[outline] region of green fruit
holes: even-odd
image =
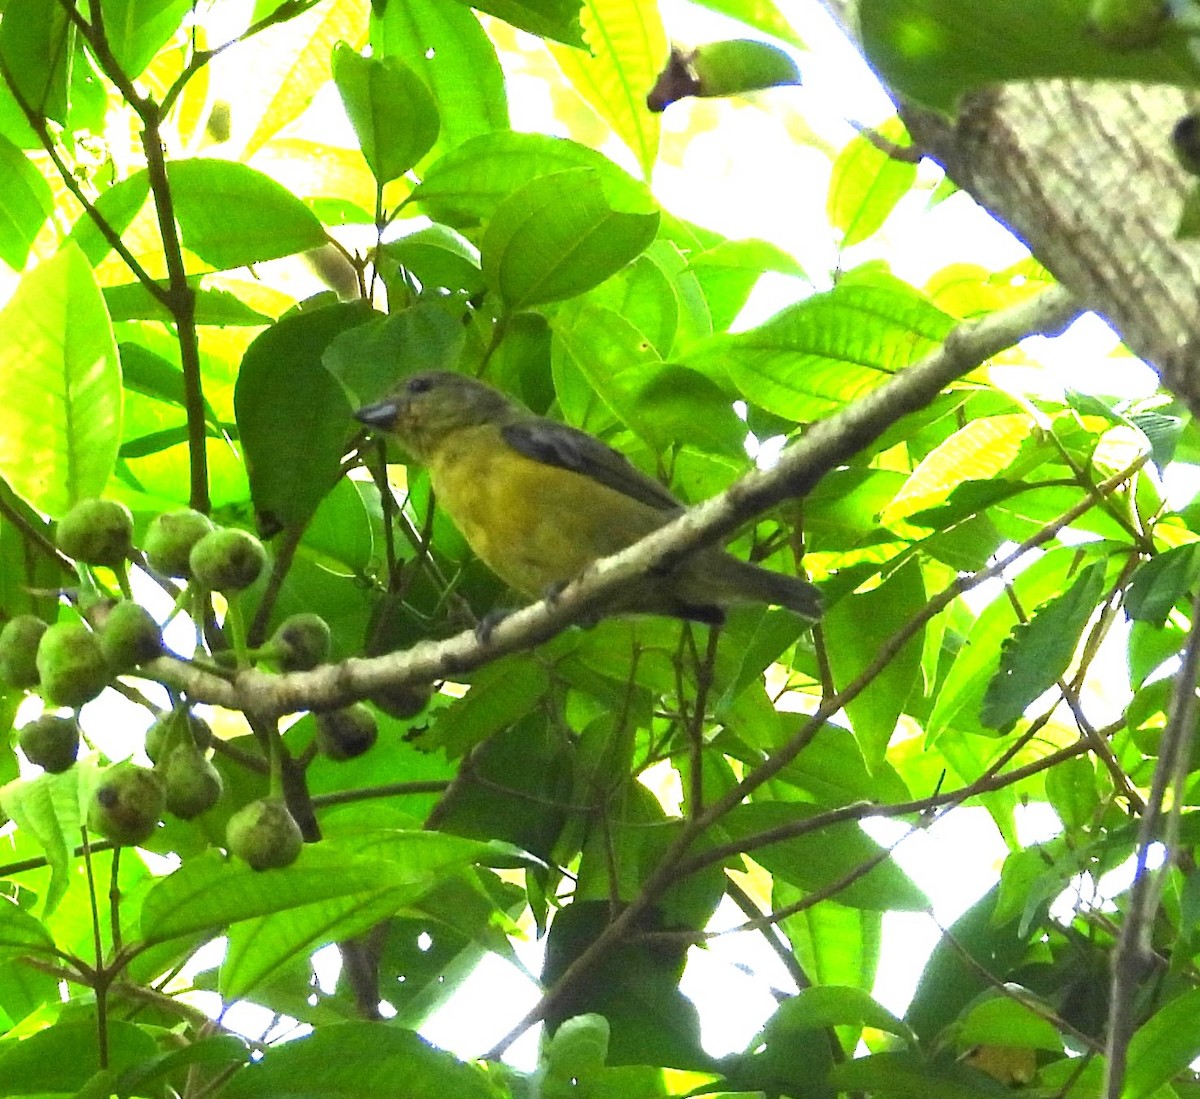
[[[285,671],[298,671],[311,670],[328,658],[331,646],[331,634],[329,626],[321,616],[313,613],[300,613],[289,617],[280,624],[271,641],[271,645],[276,649],[281,668]]]
[[[81,736],[80,726],[75,717],[67,717],[51,714],[44,714],[20,729],[18,736],[19,746],[29,761],[52,773],[60,773],[70,768],[77,759]]]
[[[161,655],[162,651],[161,631],[156,621],[145,608],[132,601],[122,601],[112,607],[98,632],[99,645],[113,673],[121,673]]]
[[[691,57],[691,66],[698,80],[697,96],[706,97],[730,96],[777,86],[800,84],[801,75],[794,61],[784,50],[763,41],[742,39],[713,42],[697,47]]]
[[[166,809],[180,819],[189,820],[214,806],[223,792],[223,781],[215,766],[191,744],[179,744],[170,751],[161,767],[161,775],[164,783]]]
[[[120,845],[134,845],[142,843],[154,833],[164,811],[165,791],[161,778],[151,770],[126,761],[110,767],[92,792],[87,809],[86,820],[89,829]]]
[[[268,797],[250,803],[231,816],[226,829],[226,844],[230,853],[245,861],[255,870],[286,867],[296,860],[304,842],[298,825],[281,798]]]
[[[316,713],[315,717],[317,730],[316,741],[321,753],[331,760],[342,761],[354,758],[367,752],[375,743],[378,731],[376,719],[369,709],[360,702],[341,709]]]
[[[46,624],[33,615],[23,614],[10,619],[0,631],[0,682],[14,689],[23,689],[36,687],[39,681],[36,656],[39,643],[47,628]]]
[[[258,578],[266,564],[267,557],[265,549],[259,540],[245,531],[228,528],[211,531],[197,542],[190,553],[189,560],[193,578],[207,589],[227,593],[238,592],[253,584]]]
[[[149,727],[145,735],[145,753],[153,763],[164,762],[173,749],[180,745],[191,745],[200,752],[206,751],[211,745],[213,738],[211,727],[204,719],[187,710],[173,710],[156,718]]]
[[[164,576],[186,579],[191,578],[190,553],[196,543],[214,530],[211,520],[200,512],[189,509],[157,515],[150,523],[144,542],[144,551],[149,567]]]
[[[428,705],[433,693],[431,685],[411,685],[400,687],[390,687],[376,692],[369,696],[369,701],[391,717],[402,720],[411,719],[424,710]]]
[[[78,502],[60,521],[56,533],[56,544],[63,553],[79,562],[116,568],[122,565],[132,553],[133,521],[128,508],[114,500],[90,499]]]
[[[37,649],[36,661],[42,697],[53,705],[77,708],[95,698],[108,683],[111,673],[95,634],[78,621],[51,625],[43,635]]]

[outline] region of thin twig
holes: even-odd
[[[883,385],[837,413],[812,425],[798,442],[785,449],[774,469],[752,471],[723,493],[703,503],[631,547],[595,563],[554,597],[516,611],[498,624],[482,641],[472,630],[442,642],[421,642],[404,652],[367,659],[351,659],[307,672],[275,676],[251,669],[242,672],[233,685],[217,681],[181,663],[163,659],[147,667],[155,677],[195,699],[237,709],[283,714],[316,707],[335,708],[368,696],[381,688],[433,682],[488,664],[502,655],[530,648],[593,614],[618,591],[654,570],[668,570],[694,550],[727,537],[747,521],[791,496],[805,493],[827,472],[842,464],[906,414],[923,407],[954,380],[1030,333],[1059,327],[1079,310],[1063,290],[1053,288],[1034,300],[957,329],[937,352],[892,376]],[[1094,505],[1093,493],[1077,514]],[[1121,476],[1104,484],[1121,484]]]
[[[1180,797],[1186,782],[1197,713],[1196,686],[1200,668],[1200,592],[1193,600],[1191,615],[1192,624],[1181,667],[1175,681],[1170,716],[1160,744],[1160,752],[1138,834],[1135,878],[1130,893],[1128,910],[1113,957],[1109,1023],[1106,1041],[1106,1063],[1103,1099],[1119,1099],[1124,1087],[1129,1043],[1136,1028],[1135,1009],[1138,989],[1152,966],[1151,932],[1163,888],[1178,846]],[[1147,867],[1150,852],[1157,844],[1165,848],[1162,866],[1154,872]]]

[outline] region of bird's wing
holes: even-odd
[[[513,449],[531,459],[578,473],[591,478],[623,494],[661,511],[682,511],[682,505],[665,487],[632,465],[625,456],[593,436],[570,426],[540,418],[528,418],[509,423],[502,427],[502,436]]]

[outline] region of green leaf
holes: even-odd
[[[949,729],[965,732],[982,733],[986,730],[980,723],[980,710],[987,687],[999,670],[1001,644],[1018,622],[1012,600],[1005,592],[985,608],[968,631],[964,644],[941,684],[927,727],[927,735],[933,744]],[[1064,546],[1049,551],[1013,579],[1016,600],[1023,606],[1038,606],[1059,595],[1084,562],[1080,557],[1080,548]],[[1095,552],[1103,551],[1103,544],[1095,543]]]
[[[250,1060],[250,1052],[243,1040],[232,1034],[213,1034],[190,1041],[182,1047],[147,1059],[130,1067],[116,1078],[112,1091],[119,1095],[151,1094],[147,1089],[152,1082],[168,1079],[182,1070],[194,1066],[225,1069],[233,1065],[244,1064]]]
[[[908,286],[888,276],[845,278],[835,289],[790,306],[764,324],[735,335],[716,335],[689,354],[689,365],[716,378],[728,378],[744,399],[792,422],[804,422],[823,417],[882,384],[891,374],[919,360],[939,345],[953,327],[953,320]]]
[[[588,290],[622,268],[647,247],[657,231],[659,214],[650,201],[631,201],[630,195],[605,186],[604,176],[592,169],[576,168],[536,178],[506,198],[494,211],[481,243],[483,274],[489,285],[498,292],[508,308],[514,311],[571,297]]]
[[[1067,831],[1087,828],[1095,819],[1101,803],[1100,792],[1097,788],[1096,771],[1092,759],[1084,756],[1065,760],[1049,770],[1046,775],[1046,796]]]
[[[425,293],[439,289],[475,294],[484,287],[477,250],[456,232],[444,225],[431,225],[384,244],[380,250],[380,266],[385,278],[391,278],[391,263],[415,276]]]
[[[1190,989],[1168,1002],[1134,1033],[1129,1045],[1127,1068],[1121,1099],[1146,1099],[1192,1063],[1200,1046],[1200,989]]]
[[[217,269],[230,269],[294,254],[323,245],[327,239],[320,222],[310,210],[278,182],[242,163],[202,158],[169,162],[168,174],[183,247]]]
[[[1011,1099],[1013,1091],[982,1073],[957,1063],[931,1063],[916,1053],[881,1053],[858,1058],[835,1066],[830,1073],[830,1080],[841,1090],[848,1092],[864,1092],[889,1099],[927,1099],[931,1096],[947,1099]]]
[[[1162,628],[1172,610],[1181,599],[1189,598],[1200,575],[1200,543],[1190,543],[1161,552],[1140,565],[1134,573],[1125,597],[1125,608],[1132,619]]]
[[[644,178],[649,180],[659,150],[660,117],[646,109],[645,97],[668,55],[669,45],[657,5],[633,0],[585,0],[580,14],[584,39],[591,54],[553,44],[549,48],[564,76],[632,151],[639,164]]]
[[[0,352],[0,404],[6,411],[0,422],[0,473],[18,494],[37,509],[56,518],[64,514],[77,500],[101,494],[114,466],[121,435],[121,382],[119,360],[108,315],[91,269],[78,249],[68,243],[61,251],[26,274],[0,314],[0,329],[6,337]]]
[[[980,417],[971,420],[924,456],[880,516],[883,523],[893,527],[908,521],[918,524],[917,514],[945,503],[955,489],[967,481],[977,481],[995,487],[999,475],[1010,468],[1037,431],[1026,413],[1016,413]]]
[[[124,75],[131,80],[138,78],[161,48],[179,28],[184,17],[191,8],[191,0],[102,0],[105,37]]]
[[[864,0],[857,12],[862,40],[868,58],[890,88],[950,114],[963,94],[986,85],[1060,77],[1196,87],[1200,82],[1200,71],[1185,33],[1166,33],[1151,48],[1125,49],[1106,44],[1089,24],[1090,4],[1070,0],[1014,0],[999,5],[984,0]]]
[[[913,619],[927,603],[920,565],[912,558],[877,587],[845,597],[831,607],[824,620],[830,662],[838,689],[843,689],[871,666],[883,644]],[[872,773],[883,764],[887,748],[909,696],[919,687],[924,630],[917,631],[858,696],[845,707],[868,770]]]
[[[377,58],[401,57],[430,89],[441,124],[439,139],[444,149],[454,147],[475,136],[509,128],[508,107],[504,76],[495,47],[468,6],[436,0],[398,0],[389,3],[382,14],[372,19],[371,41]]]
[[[451,1054],[434,1048],[413,1032],[370,1023],[357,1022],[320,1028],[311,1035],[268,1049],[261,1060],[238,1073],[221,1091],[222,1099],[341,1099],[355,1095],[386,1099],[502,1099],[506,1093],[480,1069],[460,1061]]]
[[[352,405],[359,407],[380,399],[408,374],[424,371],[454,369],[461,353],[465,339],[462,325],[449,310],[436,301],[419,301],[407,309],[395,311],[385,317],[373,313],[367,322],[339,333],[330,340],[323,356],[325,367],[343,386]]]
[[[334,49],[332,64],[333,77],[367,163],[379,184],[398,178],[413,167],[434,145],[439,131],[439,115],[436,103],[425,84],[405,61],[395,55],[384,58],[364,57],[344,42]]]
[[[602,1069],[607,1057],[611,1028],[604,1016],[592,1013],[579,1015],[566,1020],[558,1029],[544,1051],[543,1058],[552,1074],[567,1080],[577,1080]]]
[[[708,307],[714,330],[725,331],[733,323],[758,281],[766,273],[771,272],[803,278],[803,270],[794,258],[770,242],[750,239],[724,241],[689,257],[688,270],[696,279]]]
[[[1029,1000],[1037,1006],[1037,1010],[1016,997],[997,993],[973,1007],[962,1021],[956,1037],[959,1048],[967,1048],[980,1045],[999,1045],[1062,1052],[1064,1042],[1055,1027],[1045,1016],[1054,1014],[1051,1005],[1039,1004],[1030,994]]]
[[[54,949],[54,941],[41,922],[8,898],[0,898],[0,951],[22,954],[32,953],[51,953]],[[0,789],[0,804],[5,801],[7,787]]]
[[[365,825],[353,811],[339,815],[324,830],[331,849],[323,853],[326,866],[333,867],[337,858],[353,869],[359,863],[377,866],[373,888],[359,890],[353,894],[331,897],[236,923],[229,930],[229,949],[221,969],[221,994],[228,999],[240,999],[257,990],[270,975],[293,960],[302,959],[323,945],[359,935],[401,909],[409,907],[439,885],[453,881],[477,861],[488,859],[508,865],[520,865],[502,845],[484,843],[420,829],[380,827],[377,810],[369,814]]]
[[[53,1093],[76,1094],[100,1068],[95,1019],[59,1022],[27,1036],[0,1041],[0,1078],[4,1083],[6,1096],[42,1096]],[[108,1019],[106,1029],[106,1069],[118,1071],[135,1066],[153,1058],[157,1051],[154,1039],[146,1030],[122,1020]]]
[[[500,131],[471,139],[437,159],[426,172],[422,183],[414,190],[412,198],[431,219],[466,231],[488,221],[501,202],[510,194],[539,177],[573,168],[586,167],[598,171],[614,193],[626,193],[630,203],[640,196],[649,199],[649,191],[602,154],[575,141],[546,135]]]
[[[869,772],[857,743],[849,731],[827,724],[814,735],[801,754],[780,772],[780,779],[809,795],[819,805],[830,808],[865,800],[876,800],[882,803],[907,800],[911,795],[902,780],[885,761]],[[789,738],[796,734],[807,717],[782,714],[783,736]]]
[[[850,985],[868,990],[874,986],[882,936],[883,914],[839,905],[833,900],[809,907],[783,920],[781,926],[803,970],[816,985],[824,983]],[[795,904],[805,896],[803,891],[778,881],[773,891],[773,905],[777,909]]]
[[[678,988],[687,950],[677,944],[654,944],[630,938],[614,945],[604,965],[591,965],[572,985],[569,1001],[556,1003],[546,1021],[549,1028],[555,1031],[568,1017],[588,1013],[600,1014],[609,1022],[608,1063],[613,1064],[659,1064],[678,1068],[709,1069],[713,1063],[700,1046],[699,1018],[694,1007]],[[590,946],[612,917],[608,900],[577,900],[558,909],[547,938],[543,979],[549,987]],[[651,932],[671,929],[661,910],[652,910],[641,919],[639,930]]]
[[[122,343],[119,348],[126,399],[132,394],[139,394],[157,401],[168,402],[182,407],[186,404],[182,372],[179,366],[162,358],[138,344],[132,343]],[[206,399],[204,405],[206,422],[214,426],[221,421],[212,407]]]
[[[502,840],[549,862],[567,816],[559,806],[570,798],[573,785],[573,753],[539,707],[491,735],[471,754],[471,764],[442,802],[438,828],[455,835]]]
[[[763,1028],[762,1040],[770,1042],[798,1030],[822,1029],[835,1026],[867,1027],[896,1036],[915,1046],[917,1039],[909,1026],[886,1009],[865,991],[856,988],[823,986],[803,989],[783,1002]]]
[[[197,289],[195,293],[196,324],[201,325],[226,326],[263,326],[271,323],[272,318],[256,311],[228,291]],[[102,292],[113,323],[131,320],[157,320],[170,323],[175,320],[168,309],[141,282],[104,287]]]
[[[490,663],[471,677],[471,687],[466,696],[451,707],[439,713],[426,742],[433,747],[442,747],[451,758],[458,758],[497,731],[514,723],[533,709],[549,690],[550,683],[546,670],[539,664],[519,655]]]
[[[868,238],[878,231],[897,204],[914,186],[917,176],[917,164],[887,154],[860,133],[844,147],[835,161],[828,194],[827,209],[831,224],[842,231],[841,247],[849,247]],[[883,139],[899,143],[906,137],[906,131],[897,118],[873,130]]]
[[[11,0],[5,5],[3,23],[0,27],[0,56],[8,73],[5,85],[11,83],[24,102],[70,131],[80,130],[103,131],[108,93],[89,53],[84,47],[78,31],[70,22],[65,9],[36,0]]]
[[[195,932],[222,929],[233,923],[290,911],[302,922],[321,912],[344,915],[332,902],[367,903],[377,895],[407,892],[409,900],[429,888],[447,868],[459,869],[475,861],[486,848],[477,842],[430,832],[400,832],[391,828],[358,844],[363,854],[348,854],[345,845],[305,845],[297,861],[285,869],[257,872],[238,860],[227,859],[212,851],[195,858],[150,888],[141,907],[141,937],[148,943],[161,942]]]
[[[1032,702],[1056,683],[1065,673],[1078,645],[1082,631],[1096,610],[1105,582],[1106,562],[1097,561],[1085,568],[1068,590],[1040,607],[1027,622],[1017,624],[1002,644],[999,669],[988,685],[981,711],[981,720],[985,725],[1002,730],[1010,728]]]
[[[352,432],[351,409],[342,387],[322,364],[322,355],[335,336],[367,321],[375,315],[368,305],[359,301],[287,316],[258,337],[245,352],[234,393],[235,412],[248,468],[255,507],[267,531],[306,521],[338,478],[346,441]]]
[[[54,207],[53,195],[44,177],[20,150],[6,138],[0,136],[0,259],[18,272],[25,266],[30,248]]]
[[[573,46],[585,48],[580,21],[580,0],[483,0],[479,2],[469,0],[470,6],[495,16],[516,27],[543,38],[547,38]],[[468,0],[459,0],[465,4]]]
[[[823,827],[819,830],[753,848],[748,854],[771,873],[807,890],[818,890],[830,885],[878,858],[883,849],[866,835],[855,822],[842,822]],[[890,859],[886,859],[836,893],[835,900],[844,905],[882,911],[891,910],[921,911],[929,904],[927,898]],[[723,818],[714,831],[724,834],[722,840],[740,841],[819,815],[812,807],[793,802],[758,802],[738,806]]]
[[[800,49],[807,48],[773,0],[696,0],[699,5],[730,17]]]
[[[97,267],[111,249],[111,244],[98,227],[97,218],[101,219],[118,235],[123,234],[146,203],[149,193],[149,174],[144,169],[102,191],[94,203],[96,218],[86,212],[80,215],[73,228],[69,238],[81,251],[91,266]]]
[[[1027,937],[1018,933],[1017,919],[1001,921],[996,914],[998,887],[994,887],[954,922],[931,953],[904,1018],[924,1043],[931,1043],[944,1028],[952,1023],[978,994],[992,991],[995,981],[1005,981],[1012,968],[1023,960],[1028,946]]]
[[[70,883],[70,872],[74,864],[74,848],[79,839],[82,820],[79,789],[80,769],[73,767],[60,774],[43,773],[32,779],[16,779],[0,788],[0,807],[44,853],[51,872],[50,883],[43,902],[43,916],[50,916],[61,901]]]
[[[428,890],[430,884],[408,882],[388,888],[361,889],[353,894],[327,898],[315,903],[298,904],[286,910],[248,919],[234,924],[227,931],[228,947],[221,968],[218,990],[225,1000],[232,1001],[249,997],[262,990],[269,980],[290,963],[304,961],[320,947],[360,935],[415,901]],[[326,872],[337,873],[330,864]]]

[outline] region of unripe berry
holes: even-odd
[[[321,712],[315,714],[317,732],[316,741],[321,753],[333,761],[343,761],[362,755],[373,746],[377,738],[378,729],[375,717],[367,707],[359,702],[341,709]]]
[[[266,564],[267,557],[265,549],[259,540],[245,531],[233,528],[213,530],[197,542],[188,556],[193,578],[205,588],[227,594],[238,592],[253,584],[258,578]]]
[[[311,670],[328,658],[331,646],[331,635],[329,626],[322,617],[314,613],[300,613],[289,617],[282,622],[272,637],[271,646],[276,649],[280,666],[285,671],[300,671]]]
[[[213,739],[211,727],[204,719],[187,710],[174,710],[156,717],[145,733],[145,752],[153,763],[162,763],[176,746],[192,744],[200,752],[206,751]]]
[[[151,770],[126,761],[110,767],[92,792],[86,818],[89,829],[120,845],[134,845],[142,843],[154,833],[165,807],[165,790],[161,778]]]
[[[30,614],[21,614],[8,621],[0,632],[0,682],[12,688],[23,689],[36,687],[39,681],[36,659],[38,645],[48,626],[40,619]]]
[[[60,521],[56,533],[56,544],[63,553],[79,562],[117,568],[128,559],[132,551],[133,521],[128,508],[115,500],[89,499],[78,502]]]
[[[165,803],[167,811],[184,820],[189,820],[214,806],[223,792],[223,781],[215,766],[191,744],[179,744],[170,751],[160,769],[165,788]]]
[[[44,633],[38,646],[36,660],[41,692],[44,699],[53,705],[77,708],[99,695],[107,684],[111,674],[96,636],[80,622],[68,622],[51,625]]]
[[[77,759],[81,735],[79,723],[75,717],[67,717],[51,714],[44,714],[20,728],[18,736],[19,746],[29,761],[52,773],[60,773],[70,768]]]
[[[144,551],[149,568],[165,576],[186,579],[191,578],[190,553],[194,546],[205,536],[213,531],[213,525],[206,515],[191,509],[185,509],[156,516],[150,523],[144,542]]]
[[[249,803],[230,817],[226,830],[226,845],[232,854],[244,860],[255,870],[287,867],[297,859],[303,843],[303,838],[298,825],[282,799],[269,797]]]
[[[100,647],[112,671],[119,674],[162,655],[162,640],[161,631],[157,623],[147,610],[135,602],[125,600],[118,603],[110,609],[98,633]]]

